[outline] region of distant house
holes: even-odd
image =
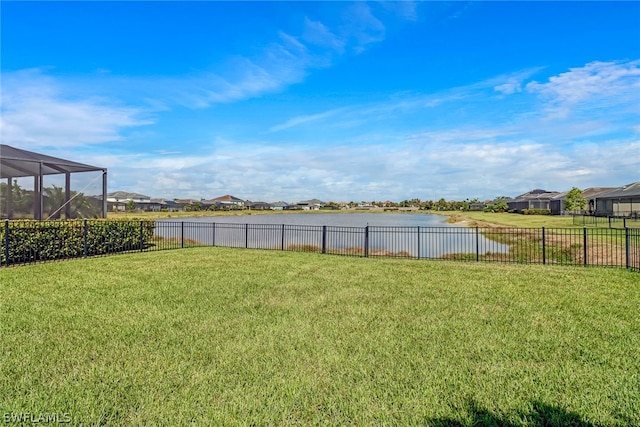
[[[174,202],[173,200],[175,209],[180,211],[184,211],[187,206],[193,206],[197,203],[203,204],[201,200],[193,199],[175,199]]]
[[[161,198],[151,198],[151,200],[147,210],[156,212],[163,211],[174,211],[178,210],[177,204],[172,200],[168,200]]]
[[[588,199],[589,207],[593,206],[593,214],[600,216],[636,216],[640,215],[640,181],[621,187],[598,193]]]
[[[553,198],[561,194],[561,193],[554,191],[549,191],[541,189],[535,189],[506,201],[509,210],[521,213],[525,210],[532,209],[547,209],[551,210],[551,202]]]
[[[121,191],[114,191],[116,192],[107,193],[107,204],[108,210],[115,211],[123,211],[127,209],[128,205],[132,202],[134,203],[136,209],[145,210],[150,210],[150,206],[152,205],[151,197],[137,193]]]
[[[247,207],[250,209],[257,210],[266,210],[271,209],[271,204],[266,202],[258,201],[256,202],[250,202]]]
[[[227,195],[222,196],[212,199],[203,201],[210,205],[214,205],[220,209],[240,209],[244,208],[246,204],[244,200],[227,194]]]
[[[478,202],[474,202],[469,204],[469,210],[472,211],[481,211],[485,209],[488,205],[487,203]]]
[[[312,200],[301,201],[296,204],[297,205],[299,209],[308,210],[319,210],[320,208],[325,206],[325,203],[317,199],[310,199]]]
[[[283,201],[280,201],[276,202],[270,203],[271,209],[274,210],[284,210],[289,209],[289,204]]]

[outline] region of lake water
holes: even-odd
[[[180,219],[163,219],[157,221],[156,235],[166,238],[185,239],[194,244],[271,249],[316,248],[336,253],[364,253],[365,249],[371,255],[409,256],[423,258],[439,258],[448,254],[479,254],[508,252],[508,246],[487,239],[473,228],[461,227],[446,222],[447,216],[419,213],[364,213],[296,213],[199,217]]]

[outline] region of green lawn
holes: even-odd
[[[451,216],[451,222],[464,221],[468,221],[476,223],[480,226],[489,224],[509,227],[524,228],[539,228],[543,227],[554,228],[567,228],[578,227],[582,228],[582,226],[573,226],[573,217],[569,216],[533,215],[525,215],[514,213],[495,213],[475,211],[455,212],[457,211],[443,211],[436,214]]]
[[[199,248],[66,261],[0,269],[0,417],[12,414],[69,414],[72,424],[147,425],[316,425],[525,425],[623,426],[640,424],[640,274],[620,268],[592,268],[347,257],[302,253],[221,248]]]

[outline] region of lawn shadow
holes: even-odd
[[[509,427],[533,426],[556,427],[601,427],[601,424],[594,424],[583,419],[579,414],[568,411],[560,407],[547,404],[540,402],[532,402],[533,409],[529,412],[518,412],[516,417],[502,416],[493,413],[485,408],[480,407],[477,403],[472,401],[467,402],[465,412],[472,418],[467,422],[462,422],[456,419],[450,418],[438,418],[429,420],[429,425],[436,427],[469,427],[474,426]],[[512,421],[513,418],[520,420],[519,422]]]

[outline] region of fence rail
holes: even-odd
[[[620,216],[605,216],[583,215],[573,215],[573,225],[593,227],[623,228],[640,228],[640,217],[636,216],[630,216],[626,217]]]
[[[368,226],[362,227],[262,224],[215,223],[174,221],[107,221],[103,220],[63,221],[7,221],[0,231],[0,264],[4,266],[62,259],[104,255],[136,251],[157,251],[202,246],[214,246],[289,251],[300,251],[363,257],[398,257],[424,259],[441,259],[511,263],[528,263],[624,267],[640,272],[640,228],[534,228],[476,227]]]

